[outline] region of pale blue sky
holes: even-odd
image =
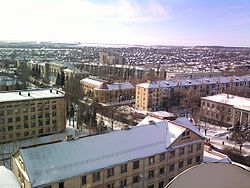
[[[139,44],[191,45],[216,45],[239,46],[250,46],[250,0],[115,0],[12,0],[0,0],[0,17],[1,19],[0,40],[18,40],[41,41],[79,42],[100,43]]]

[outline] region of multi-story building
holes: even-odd
[[[92,136],[35,147],[20,149],[12,156],[13,164],[13,173],[17,176],[21,186],[27,188],[33,187],[68,188],[101,187],[156,187],[163,188],[171,179],[184,170],[201,162],[203,158],[204,138],[194,126],[185,118],[181,118],[171,121],[167,121],[164,117],[161,119],[153,117],[146,117],[137,127],[127,127],[123,130],[120,130],[100,135]]]
[[[241,97],[222,93],[215,95],[201,98],[201,108],[202,120],[209,122],[216,125],[225,126],[229,127],[237,125],[248,125],[250,122],[250,99],[248,98]]]
[[[132,102],[135,97],[135,87],[131,84],[127,82],[121,83],[108,83],[107,81],[93,77],[89,77],[89,78],[82,79],[80,82],[82,86],[83,91],[86,96],[91,98],[94,101],[101,103],[124,102],[129,101],[131,101]]]
[[[65,113],[65,101],[64,94],[57,90],[51,89],[41,89],[37,90],[27,90],[23,91],[3,92],[0,93],[0,143],[22,140],[35,137],[57,133],[64,131],[66,126]]]
[[[184,93],[186,94],[191,93],[195,93],[200,96],[207,96],[229,91],[234,91],[234,93],[240,92],[244,92],[249,91],[250,87],[250,76],[244,76],[240,77],[228,77],[208,78],[204,78],[193,80],[171,80],[149,81],[146,83],[138,84],[136,87],[136,109],[141,110],[148,111],[152,111],[165,110],[167,105],[167,101],[172,98],[174,94],[179,93]]]

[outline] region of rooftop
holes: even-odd
[[[74,177],[95,171],[100,169],[127,162],[133,160],[150,156],[159,153],[165,152],[170,146],[186,129],[184,126],[180,126],[174,123],[168,123],[168,121],[162,120],[152,124],[148,123],[140,126],[132,127],[128,130],[124,130],[114,131],[107,134],[104,134],[77,139],[72,141],[67,141],[30,148],[24,149],[20,149],[20,153],[23,159],[32,187],[44,185],[51,182],[56,182],[66,178]]]
[[[24,90],[8,92],[0,92],[0,104],[1,102],[16,101],[20,101],[38,99],[53,98],[64,97],[64,94],[57,90],[53,89],[36,89],[32,90]]]
[[[248,98],[241,97],[233,95],[226,94],[224,93],[220,93],[222,94],[212,95],[214,96],[202,97],[202,99],[203,99],[219,103],[222,103],[233,106],[236,108],[244,110],[250,110],[250,99]]]

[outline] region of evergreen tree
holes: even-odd
[[[61,73],[60,82],[60,86],[63,87],[64,87],[65,83],[65,75],[63,71]]]
[[[61,85],[61,77],[59,73],[58,72],[56,79],[56,85],[59,86]]]
[[[91,122],[93,127],[96,127],[97,125],[97,120],[96,111],[94,110],[91,117]]]

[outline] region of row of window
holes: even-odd
[[[10,123],[15,123],[13,122],[18,123],[22,121],[20,120],[23,119],[23,121],[36,120],[43,119],[44,115],[43,117],[43,114],[32,114],[30,115],[24,115],[23,118],[20,117],[22,116],[16,116],[15,118],[11,117],[3,118],[5,117],[0,117],[0,124],[5,124],[5,122]],[[51,117],[56,117],[56,113],[54,110],[51,114]],[[45,116],[45,118],[50,118],[50,114],[48,113],[46,113]]]
[[[92,174],[92,179],[93,183],[99,181],[100,179],[100,171],[99,171]],[[107,178],[113,177],[115,175],[114,172],[114,167],[112,168],[107,169]],[[127,172],[127,164],[122,164],[120,170],[121,174]],[[155,177],[155,170],[150,170],[148,173],[148,179],[151,179]],[[173,172],[175,169],[175,167],[177,164],[173,163],[168,166],[168,172]],[[165,167],[161,167],[158,171],[159,176],[160,176],[164,175],[166,170]],[[137,176],[133,176],[133,183],[138,183],[140,178],[139,175],[135,175]],[[182,169],[184,166],[184,160],[180,161],[179,160],[178,165],[178,169]],[[186,162],[187,166],[189,166],[194,163],[193,160],[193,158],[189,158]],[[133,165],[133,169],[135,169],[139,168],[139,161],[134,161]],[[82,185],[88,184],[87,183],[87,176],[82,176]],[[201,156],[197,156],[195,159],[195,162],[198,163],[201,161]]]

